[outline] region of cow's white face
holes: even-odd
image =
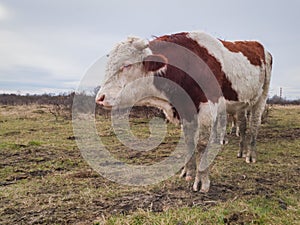
[[[165,59],[160,56],[156,55],[151,55],[152,51],[150,50],[148,41],[139,38],[133,37],[129,37],[126,41],[119,43],[110,53],[108,57],[108,61],[106,67],[105,82],[101,84],[101,88],[97,94],[96,99],[96,103],[100,104],[106,108],[110,108],[116,105],[118,100],[118,96],[121,91],[130,83],[135,80],[146,76],[153,72],[162,68],[165,64]],[[155,61],[162,62],[155,66]],[[150,65],[148,64],[153,63]]]

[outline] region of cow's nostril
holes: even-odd
[[[101,101],[103,101],[105,97],[104,93],[103,95],[100,96],[98,100]]]
[[[105,95],[103,94],[101,95],[96,99],[96,103],[100,104],[104,101],[105,97]]]

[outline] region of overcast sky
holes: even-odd
[[[207,1],[197,0],[173,0],[169,1],[155,0],[118,0],[23,0],[0,0],[0,93],[34,93],[67,92],[76,89],[79,82],[89,67],[100,57],[106,55],[116,42],[124,40],[127,36],[134,35],[149,39],[153,35],[157,36],[176,32],[200,30],[207,32],[216,37],[228,40],[259,40],[272,54],[274,58],[273,74],[270,95],[279,94],[279,88],[283,87],[283,96],[289,98],[300,98],[300,12],[300,0],[294,0],[277,1],[271,0],[231,0],[221,1],[211,0]]]

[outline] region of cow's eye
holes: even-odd
[[[127,64],[127,65],[122,66],[125,68],[130,68],[131,66],[131,64]]]
[[[129,69],[132,65],[133,64],[124,64],[120,69],[121,71]]]

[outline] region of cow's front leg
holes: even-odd
[[[198,121],[194,120],[190,122],[184,120],[183,123],[183,128],[184,138],[186,145],[187,150],[187,154],[185,158],[185,164],[180,175],[180,177],[184,177],[185,176],[186,181],[189,181],[193,179],[194,172],[196,167],[196,158],[195,156],[196,140],[195,138],[197,134],[197,122]]]
[[[207,158],[207,154],[205,153],[207,145],[199,144],[197,148],[197,154],[196,166],[197,164],[196,174],[193,186],[193,191],[198,191],[200,181],[201,183],[201,185],[200,192],[205,193],[206,193],[209,191],[210,185],[209,172],[210,166],[208,165]]]
[[[185,165],[182,170],[180,176],[182,179],[184,176],[186,181],[191,181],[193,178],[194,172],[196,168],[196,158],[194,153],[193,155],[190,159]],[[189,158],[188,156],[187,158]]]
[[[210,167],[221,148],[223,142],[226,129],[226,112],[214,110],[214,112],[218,112],[218,115],[207,116],[203,116],[199,118],[199,137],[197,146],[197,150],[196,157],[197,155],[196,166],[197,166],[195,179],[193,187],[193,190],[197,192],[200,181],[201,183],[200,192],[205,193],[209,191],[210,185],[209,173]]]
[[[198,191],[199,182],[201,182],[201,186],[200,191],[202,193],[207,193],[209,191],[210,185],[209,173],[209,169],[206,169],[206,170],[199,172],[201,171],[197,171],[196,177],[193,186],[193,191]]]

